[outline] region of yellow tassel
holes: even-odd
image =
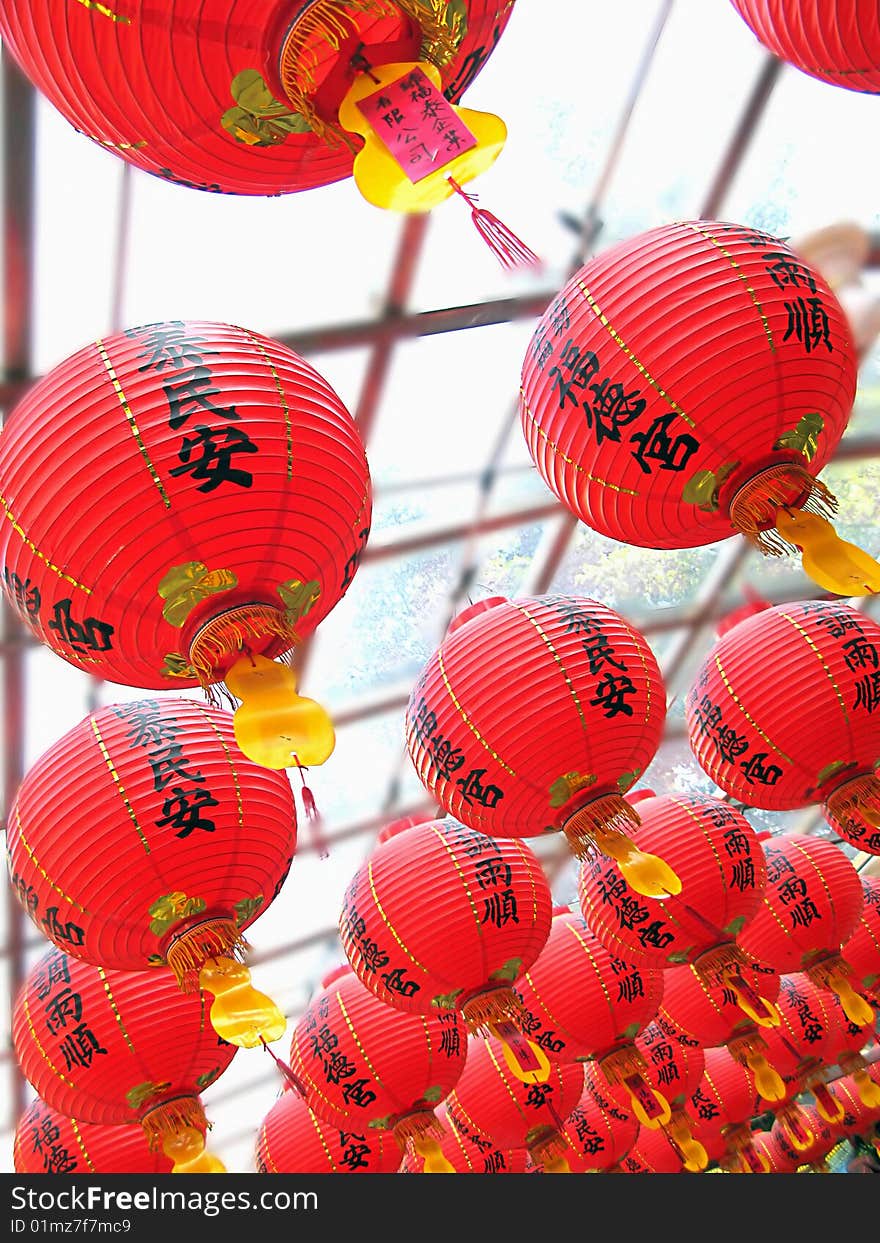
[[[838,502],[824,483],[814,477],[805,466],[794,462],[776,465],[762,471],[739,488],[730,502],[729,515],[732,525],[765,555],[780,556],[796,552],[796,547],[784,540],[775,527],[777,513],[782,509],[800,510],[817,514],[827,519],[837,513]]]
[[[204,921],[189,927],[173,938],[166,952],[166,961],[173,972],[182,991],[190,992],[199,991],[198,975],[207,960],[219,956],[232,957],[242,962],[250,947],[232,920],[219,918]]]
[[[188,659],[203,687],[221,679],[229,665],[246,650],[252,648],[271,658],[291,650],[300,641],[297,631],[283,610],[271,605],[249,604],[220,613],[198,630],[191,643]]]
[[[643,896],[664,898],[681,892],[681,882],[669,866],[657,856],[640,851],[627,835],[627,830],[637,828],[641,822],[637,812],[621,795],[612,793],[594,798],[574,811],[562,825],[562,829],[575,856],[583,859],[598,850],[615,860],[628,884]]]
[[[711,987],[720,986],[727,982],[723,977],[729,972],[740,970],[748,965],[748,960],[733,940],[716,946],[699,955],[693,962],[693,967],[702,980]]]

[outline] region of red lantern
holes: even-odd
[[[780,1145],[776,1134],[772,1130],[757,1132],[753,1135],[752,1146],[758,1157],[760,1164],[767,1167],[766,1172],[776,1174],[786,1174],[795,1172],[800,1161],[800,1154],[791,1157]]]
[[[710,1159],[758,1173],[767,1171],[759,1156],[752,1148],[749,1122],[754,1113],[755,1100],[754,1089],[749,1071],[724,1048],[705,1049],[705,1069],[699,1085],[688,1101],[687,1111],[693,1120],[693,1136],[704,1146]]]
[[[827,1008],[830,1013],[825,1059],[829,1065],[837,1065],[842,1073],[854,1084],[862,1101],[867,1107],[880,1109],[880,1086],[869,1074],[867,1057],[876,1046],[876,1038],[873,1032],[849,1020],[839,999],[833,994],[826,994]]]
[[[8,419],[0,445],[0,483],[7,520],[1,543],[6,597],[35,635],[62,658],[96,676],[125,685],[159,689],[212,684],[231,677],[230,690],[244,702],[236,714],[236,733],[245,752],[273,767],[322,762],[333,749],[332,726],[313,701],[296,697],[293,672],[267,659],[290,652],[338,603],[355,574],[370,527],[371,487],[364,449],[354,421],[327,382],[304,360],[276,342],[241,328],[212,323],[169,321],[114,334],[77,352],[31,388]],[[280,696],[283,737],[274,737],[272,717]]]
[[[567,1172],[568,1142],[563,1132],[566,1120],[579,1102],[584,1087],[584,1070],[581,1064],[554,1065],[546,1082],[526,1084],[512,1074],[506,1062],[501,1043],[493,1038],[472,1037],[468,1043],[467,1062],[461,1077],[448,1098],[447,1111],[450,1122],[458,1128],[482,1135],[500,1148],[526,1149],[533,1162],[548,1172]]]
[[[865,1102],[859,1085],[852,1076],[846,1075],[828,1084],[828,1092],[840,1106],[839,1114],[830,1125],[836,1138],[842,1135],[853,1136],[870,1136],[874,1126],[880,1119],[880,1105]]]
[[[151,1148],[143,1131],[139,1126],[109,1126],[85,1123],[66,1116],[52,1109],[38,1097],[29,1106],[19,1120],[14,1136],[13,1161],[15,1172],[25,1174],[88,1175],[97,1174],[165,1174],[171,1171],[172,1163],[162,1152]]]
[[[799,1148],[792,1145],[790,1137],[785,1128],[779,1121],[774,1122],[769,1134],[772,1142],[790,1166],[789,1172],[808,1166],[816,1167],[821,1166],[825,1158],[837,1144],[839,1137],[835,1130],[820,1114],[814,1106],[804,1105],[801,1110],[806,1128],[811,1137],[808,1147]]]
[[[181,993],[168,973],[108,971],[74,959],[53,947],[32,966],[17,997],[12,1018],[12,1034],[16,1056],[24,1076],[50,1108],[81,1121],[110,1126],[140,1123],[152,1147],[159,1147],[174,1164],[174,1172],[222,1172],[222,1164],[204,1151],[205,1117],[199,1094],[222,1075],[238,1049],[215,1034],[207,1020],[207,1000],[204,993]]]
[[[274,1104],[261,1123],[256,1146],[256,1165],[258,1172],[265,1174],[340,1174],[393,1173],[397,1171],[401,1160],[400,1148],[388,1133],[365,1129],[360,1133],[340,1130],[322,1121],[295,1092],[285,1091]]]
[[[683,1165],[681,1155],[674,1145],[666,1130],[652,1130],[640,1127],[634,1142],[627,1153],[621,1160],[615,1173],[624,1174],[679,1174],[683,1172]]]
[[[68,732],[31,766],[20,786],[9,815],[7,850],[13,888],[35,925],[66,953],[109,969],[132,971],[169,966],[183,988],[206,988],[219,996],[211,1014],[218,1033],[238,1044],[254,1045],[283,1035],[285,1020],[275,1006],[248,986],[249,974],[240,961],[246,949],[243,931],[271,904],[286,878],[296,846],[296,813],[288,777],[250,762],[237,747],[230,714],[190,700],[169,698],[114,704],[94,712]]]
[[[733,989],[745,1014],[759,1024],[773,1021],[772,1007],[754,990],[742,969],[746,960],[736,941],[759,909],[766,878],[764,860],[757,835],[740,812],[717,800],[700,796],[669,795],[638,800],[641,824],[632,837],[638,849],[661,854],[682,880],[682,892],[659,903],[644,903],[615,869],[596,856],[585,861],[580,871],[579,894],[584,917],[600,940],[623,958],[658,970],[678,964],[693,963],[698,973],[712,986],[720,982]]]
[[[639,1130],[639,1124],[634,1115],[618,1107],[608,1091],[604,1078],[595,1068],[587,1067],[585,1074],[584,1090],[577,1105],[565,1121],[563,1133],[569,1144],[565,1156],[572,1173],[609,1172],[625,1157],[633,1145]]]
[[[863,894],[863,904],[858,924],[842,948],[842,956],[850,967],[857,987],[880,1003],[880,881],[868,876],[860,875]]]
[[[467,1037],[454,1011],[430,1017],[405,1013],[385,1005],[349,970],[319,991],[311,1000],[292,1034],[290,1068],[305,1091],[306,1103],[322,1120],[344,1132],[390,1132],[402,1150],[410,1138],[435,1172],[444,1172],[446,1164],[436,1143],[444,1133],[433,1111],[449,1094],[464,1069]]]
[[[644,1126],[655,1127],[669,1119],[669,1106],[664,1094],[646,1083],[644,1059],[634,1043],[636,1037],[655,1016],[663,993],[662,973],[632,965],[609,952],[579,916],[564,908],[555,913],[546,947],[516,984],[526,1013],[520,1026],[554,1063],[594,1059],[606,1084],[619,1084],[625,1093],[627,1106]]]
[[[875,656],[880,660],[880,624],[840,601],[801,601],[766,609],[723,634],[708,653],[686,698],[685,715],[691,747],[700,766],[721,789],[744,804],[775,812],[819,804],[832,826],[853,845],[872,854],[880,851],[880,782],[873,772],[877,754],[875,710],[877,704],[868,670]]]
[[[448,819],[415,825],[379,844],[354,876],[347,889],[339,923],[342,946],[363,985],[388,1005],[407,1012],[435,1016],[446,1011],[460,1012],[470,1032],[507,1029],[522,1009],[512,986],[519,973],[534,962],[546,943],[551,921],[552,898],[540,861],[520,840],[495,839]],[[547,1063],[527,1050],[523,1053],[525,1071]]]
[[[658,1015],[676,1035],[678,1040],[705,1047],[724,1047],[753,1074],[756,1088],[765,1101],[783,1100],[785,1096],[785,1086],[780,1075],[768,1059],[768,1046],[760,1028],[740,1007],[732,990],[722,984],[710,986],[692,965],[684,965],[664,972],[664,992]],[[769,1005],[773,1005],[779,993],[780,979],[779,974],[744,967],[743,974]],[[774,1025],[778,1025],[778,1014],[774,1005]]]
[[[751,958],[781,973],[805,971],[815,985],[838,994],[848,1018],[862,1026],[873,1023],[874,1011],[858,991],[849,965],[840,951],[855,929],[863,904],[863,893],[858,873],[843,851],[830,842],[811,836],[781,834],[767,837],[762,842],[767,862],[767,881],[761,910],[740,935],[741,947]]]
[[[645,639],[619,615],[600,603],[575,597],[544,596],[507,600],[496,596],[456,616],[443,642],[424,667],[411,693],[406,719],[407,746],[417,774],[431,796],[453,816],[477,830],[501,836],[526,838],[561,829],[578,856],[597,848],[616,859],[638,890],[658,897],[679,888],[677,880],[663,863],[633,853],[626,832],[639,822],[637,812],[622,797],[652,760],[661,738],[665,715],[665,688],[655,659]]]
[[[662,1127],[677,1154],[680,1164],[690,1172],[701,1172],[709,1162],[705,1150],[692,1137],[690,1120],[686,1112],[687,1101],[698,1086],[705,1068],[704,1050],[685,1036],[666,1021],[662,1003],[654,1019],[635,1040],[636,1049],[640,1052],[646,1067],[646,1078],[651,1087],[665,1095],[670,1105],[671,1117]],[[643,1137],[649,1128],[642,1127],[639,1134]],[[665,990],[668,973],[664,973],[663,980]]]
[[[809,76],[852,90],[875,94],[880,92],[880,13],[874,0],[800,0],[795,9],[784,0],[732,0],[733,5],[765,48]]]
[[[839,560],[826,551],[836,539],[822,513],[833,513],[837,503],[816,476],[832,455],[848,422],[856,390],[857,356],[846,315],[826,281],[779,239],[742,225],[696,219],[656,228],[613,245],[592,259],[574,275],[541,317],[522,367],[520,414],[527,445],[542,477],[561,502],[589,527],[624,543],[653,548],[695,547],[743,532],[763,551],[776,555],[796,546],[804,548],[804,569],[840,595],[865,594],[880,587],[880,565],[850,545],[834,544]]]
[[[458,1123],[449,1118],[444,1104],[437,1111],[437,1117],[444,1129],[444,1137],[440,1144],[441,1152],[456,1174],[521,1174],[526,1172],[527,1154],[526,1149],[500,1149],[479,1133],[469,1131],[464,1123]],[[405,1153],[400,1173],[421,1173],[422,1164],[409,1149]]]

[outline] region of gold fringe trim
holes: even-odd
[[[456,56],[466,32],[466,25],[459,13],[452,14],[452,24],[447,24],[448,0],[395,0],[395,6],[418,26],[422,34],[422,41],[419,59],[431,63],[440,68],[450,63]]]
[[[851,973],[850,968],[840,954],[830,954],[805,969],[805,973],[817,987],[833,991],[832,982],[840,979],[849,980]]]
[[[800,463],[782,463],[762,471],[739,488],[730,502],[729,515],[732,525],[765,555],[780,556],[798,551],[775,530],[776,516],[780,509],[797,509],[829,519],[837,512],[838,502],[826,485],[816,478]]]
[[[218,918],[203,921],[189,927],[173,938],[166,952],[167,963],[173,972],[181,989],[186,992],[199,991],[199,973],[208,959],[219,957],[231,957],[242,963],[250,947],[239,931],[233,920]]]
[[[188,660],[204,689],[219,679],[217,669],[231,656],[242,653],[248,648],[269,637],[276,640],[274,656],[281,651],[288,652],[300,641],[295,627],[288,619],[284,611],[271,605],[249,604],[222,613],[213,618],[198,630],[190,645]]]
[[[163,1139],[166,1135],[176,1133],[186,1128],[193,1128],[204,1131],[209,1129],[202,1104],[197,1096],[182,1096],[164,1102],[150,1109],[141,1119],[141,1124],[152,1152],[159,1150]]]
[[[426,1138],[432,1138],[442,1141],[446,1134],[442,1124],[430,1110],[422,1110],[404,1116],[397,1121],[392,1128],[394,1137],[402,1151],[406,1149],[407,1141]]]
[[[833,791],[825,801],[825,807],[830,815],[845,829],[853,819],[860,827],[866,825],[876,829],[880,823],[880,779],[873,774],[861,774],[844,782]]]
[[[612,1052],[604,1057],[598,1064],[609,1085],[623,1085],[626,1079],[635,1076],[644,1077],[648,1069],[644,1059],[639,1051],[633,1045]]]
[[[601,850],[601,839],[616,836],[626,839],[629,831],[639,828],[641,821],[636,810],[620,794],[612,793],[597,797],[575,810],[563,824],[562,829],[574,855],[579,858],[585,858],[593,854],[597,849]]]
[[[769,1046],[760,1034],[756,1032],[736,1036],[727,1043],[727,1048],[731,1055],[741,1064],[749,1068],[748,1057],[756,1055],[765,1058],[769,1050]]]
[[[517,1025],[523,1014],[523,1004],[513,988],[507,987],[484,991],[469,999],[462,1007],[461,1011],[470,1035],[490,1036],[490,1024],[508,1021]]]
[[[693,963],[694,969],[709,986],[720,986],[724,984],[724,975],[733,968],[741,969],[748,967],[748,960],[742,950],[733,940],[711,948],[696,958]]]
[[[738,1153],[747,1147],[752,1141],[752,1133],[750,1127],[743,1123],[735,1123],[722,1128],[722,1134],[731,1152]]]
[[[842,1051],[837,1058],[837,1063],[845,1076],[853,1075],[857,1072],[866,1068],[868,1064],[866,1060],[860,1052]]]
[[[561,1132],[540,1126],[536,1131],[535,1135],[527,1143],[528,1150],[535,1164],[545,1166],[564,1157],[570,1147],[569,1141]]]

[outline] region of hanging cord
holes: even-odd
[[[452,188],[471,208],[471,217],[476,229],[505,269],[509,271],[521,268],[542,268],[543,264],[540,258],[500,220],[493,214],[485,209],[477,206],[477,196],[466,192],[450,174],[446,179]]]

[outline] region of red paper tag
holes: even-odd
[[[639,1101],[646,1116],[652,1120],[662,1114],[662,1107],[650,1087],[640,1075],[632,1075],[625,1078],[626,1085],[634,1097]]]
[[[477,139],[458,116],[453,107],[420,68],[414,68],[401,77],[359,100],[356,105],[373,130],[410,182],[416,184],[433,172],[450,164],[457,156],[477,146]]]
[[[494,1033],[512,1052],[521,1070],[525,1073],[536,1072],[542,1070],[542,1064],[538,1059],[532,1046],[515,1025],[506,1021],[492,1023]]]

